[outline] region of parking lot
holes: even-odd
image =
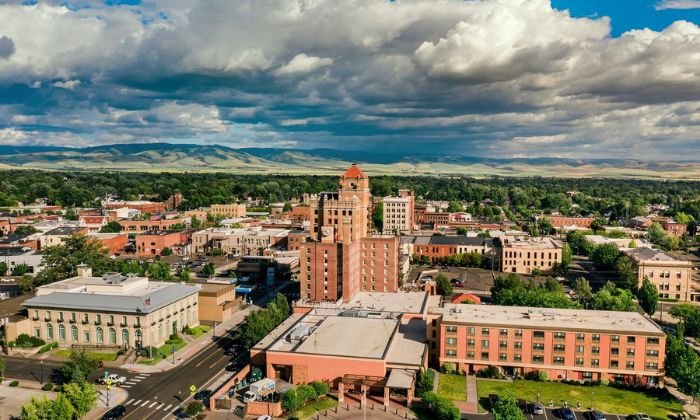
[[[545,408],[545,413],[541,415],[526,414],[526,418],[530,420],[562,420],[559,414],[559,408]],[[575,420],[596,420],[588,414],[588,410],[579,410],[573,409],[574,417]],[[476,415],[470,414],[463,414],[461,419],[493,419],[492,413],[487,413],[485,414]],[[605,413],[605,420],[627,420],[627,415],[622,414],[618,415]]]

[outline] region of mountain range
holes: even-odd
[[[219,145],[204,145],[157,143],[119,144],[79,148],[52,146],[16,146],[0,145],[0,169],[31,169],[85,171],[178,171],[334,175],[356,162],[369,174],[407,175],[529,176],[576,177],[619,177],[644,178],[700,179],[700,161],[647,161],[616,159],[509,158],[487,158],[449,154],[376,153],[322,149],[232,148]]]

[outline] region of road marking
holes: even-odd
[[[125,382],[125,384],[131,385],[135,385],[139,382],[137,381],[127,381],[129,382]]]
[[[216,365],[221,361],[227,358],[229,356],[224,356],[222,357],[218,360],[210,365],[209,368],[210,369],[214,367]]]
[[[545,420],[548,420],[546,408],[545,410],[544,408],[543,413],[544,411]]]
[[[207,360],[213,356],[215,356],[219,353],[217,352],[212,352],[212,354],[211,354],[197,364],[196,363],[195,367],[199,367]]]
[[[134,375],[138,378],[148,378],[149,374],[137,374],[139,375]]]
[[[135,400],[133,397],[132,399],[128,401],[125,405],[129,405],[130,404]]]
[[[148,407],[149,409],[154,407],[154,406],[158,404],[158,401],[155,401]]]
[[[148,400],[147,400],[140,406],[143,407],[145,406],[149,403],[151,402]]]
[[[121,388],[127,389],[132,387],[132,385],[122,385]]]
[[[165,411],[169,411],[172,406],[172,404],[169,404],[168,406],[164,408]]]

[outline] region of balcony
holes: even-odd
[[[143,326],[139,323],[136,323],[132,325],[134,326],[132,327],[136,328],[140,328]]]
[[[41,318],[38,316],[33,316],[32,319],[33,321],[37,321]]]
[[[110,327],[114,326],[114,322],[107,322],[107,326],[111,326]]]
[[[124,327],[122,328],[128,327],[128,323],[120,323],[120,327]]]
[[[44,320],[46,322],[51,322],[51,317],[45,317]]]
[[[70,322],[68,323],[75,324],[77,323],[77,320],[73,319],[72,319],[68,321]]]
[[[102,324],[101,320],[95,320],[94,323],[94,325],[100,325]]]
[[[82,325],[86,325],[89,324],[89,320],[84,320],[80,323],[82,323]]]

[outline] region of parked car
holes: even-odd
[[[258,417],[257,420],[272,420],[272,417],[268,415],[262,415]]]
[[[631,420],[651,420],[651,419],[647,414],[643,413],[638,413],[631,416],[630,417]]]
[[[544,413],[544,407],[542,404],[538,403],[534,403],[532,406],[532,414],[535,415],[543,415]]]
[[[570,408],[566,407],[559,409],[558,416],[560,419],[565,420],[576,420],[576,418],[574,412]]]
[[[195,393],[194,398],[195,400],[200,401],[204,401],[208,399],[212,394],[212,390],[202,390]]]
[[[462,288],[464,287],[464,283],[458,279],[452,279],[451,282],[452,286],[456,288]]]
[[[606,420],[606,419],[605,415],[601,412],[596,410],[594,410],[586,412],[585,417],[588,420]]]
[[[104,384],[103,385],[107,383],[108,379],[111,380],[111,385],[121,385],[125,383],[127,379],[123,376],[121,376],[117,374],[110,374],[106,377],[102,376],[98,378],[97,379],[97,383],[102,384]]]
[[[123,405],[117,405],[111,409],[102,416],[102,420],[114,420],[119,419],[124,416],[125,416],[126,412],[126,407]]]

